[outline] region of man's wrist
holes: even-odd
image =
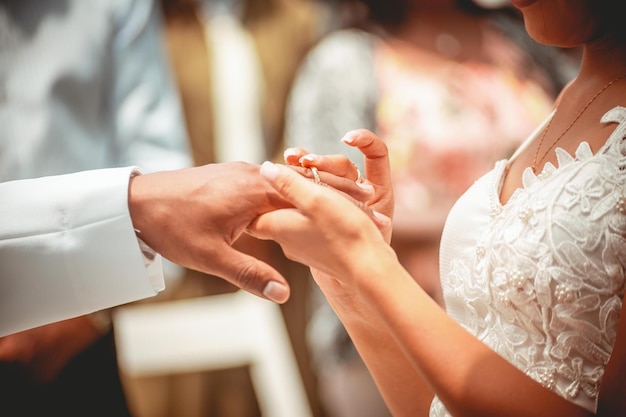
[[[137,199],[138,194],[136,184],[137,186],[136,179],[142,175],[142,173],[140,170],[136,169],[131,172],[129,180],[128,191],[128,205],[129,213],[134,230],[138,237],[140,236],[142,228],[139,224],[141,220],[141,211],[137,202],[138,198]]]

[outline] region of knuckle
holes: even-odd
[[[261,293],[260,289],[264,286],[261,282],[260,272],[257,267],[256,263],[249,261],[243,261],[240,265],[234,278],[234,284],[242,289],[251,291],[257,293]]]
[[[367,154],[369,158],[375,158],[382,157],[386,156],[388,152],[388,148],[385,142],[372,132],[366,129],[358,129],[357,131],[358,133],[356,137],[359,143],[359,147]]]

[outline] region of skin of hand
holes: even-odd
[[[212,164],[197,167],[139,175],[132,178],[129,187],[129,208],[134,227],[139,230],[138,236],[153,249],[166,258],[184,267],[220,277],[243,289],[261,297],[280,303],[287,301],[290,294],[288,282],[274,268],[247,254],[235,250],[232,246],[251,221],[260,214],[287,206],[260,176],[258,166],[241,162],[230,163]]]
[[[345,253],[347,257],[359,252],[359,245],[374,245],[383,249],[389,247],[381,232],[391,227],[391,220],[386,216],[356,204],[331,188],[306,181],[299,175],[286,166],[265,162],[261,168],[261,173],[271,181],[281,174],[280,190],[288,198],[298,199],[298,206],[270,212],[260,216],[248,227],[249,233],[258,238],[265,239],[275,239],[281,246],[287,257],[330,275],[349,275],[352,260],[328,254]],[[298,197],[291,195],[290,191],[299,187]],[[273,231],[279,231],[279,235],[274,236]]]
[[[232,246],[255,218],[264,213],[289,206],[259,173],[259,166],[243,162],[228,162],[178,170],[138,175],[131,179],[129,187],[129,208],[134,227],[139,231],[139,237],[154,250],[166,258],[184,267],[220,277],[245,290],[278,303],[283,303],[289,299],[290,290],[287,280],[274,268],[250,255],[236,250]],[[363,200],[371,197],[370,192],[341,177],[325,174],[324,180],[356,200]],[[304,176],[311,176],[310,170],[293,168]]]
[[[74,356],[85,349],[100,337],[101,333],[87,316],[83,316],[62,321],[20,332],[0,338],[0,362],[17,362],[23,365],[35,383],[46,383],[56,378],[59,373]]]
[[[374,191],[369,200],[364,203],[345,198],[339,198],[338,193],[328,187],[321,187],[317,184],[309,184],[311,198],[323,199],[332,195],[333,203],[329,204],[320,201],[319,213],[322,218],[327,214],[336,219],[322,223],[329,226],[328,241],[316,241],[316,236],[312,236],[310,241],[303,235],[307,232],[306,227],[292,236],[280,235],[279,244],[283,238],[291,242],[283,246],[286,256],[311,267],[314,274],[333,271],[325,262],[314,262],[326,251],[332,252],[332,247],[343,244],[348,245],[357,241],[356,237],[364,232],[368,234],[379,228],[377,238],[368,242],[382,241],[382,246],[387,246],[391,238],[391,217],[393,213],[393,195],[391,186],[389,162],[386,145],[373,133],[363,128],[348,132],[341,140],[348,145],[358,147],[363,154],[366,178],[365,183],[372,186]],[[299,148],[290,148],[285,153],[285,160],[290,166],[318,167],[323,182],[322,172],[335,176],[348,178],[352,181],[357,180],[357,170],[353,163],[343,155],[324,156],[309,154],[306,150]],[[249,229],[250,234],[262,239],[271,239],[275,237],[264,232],[268,230],[279,230],[272,227],[273,222],[283,222],[287,224],[297,224],[302,220],[302,213],[294,209],[268,213],[256,220]],[[298,246],[299,241],[311,248],[306,260],[290,251],[291,244]],[[267,178],[278,174],[280,168],[270,163],[265,163],[261,170]],[[345,235],[356,238],[346,238],[343,242],[331,236],[337,228],[346,225]],[[341,253],[355,253],[345,248],[338,248]],[[306,220],[299,224],[307,224]],[[295,250],[300,254],[304,251]],[[319,248],[319,252],[314,249]]]
[[[365,179],[357,183],[361,189],[368,191],[364,199],[357,199],[374,211],[382,214],[392,220],[393,215],[394,202],[387,148],[384,142],[368,129],[356,129],[345,134],[341,141],[347,145],[359,148],[364,155]],[[291,166],[301,166],[307,168],[316,167],[319,171],[322,182],[334,188],[339,188],[334,184],[330,183],[325,180],[327,172],[334,176],[344,178],[354,182],[359,180],[357,167],[345,155],[320,155],[312,154],[302,148],[288,148],[284,154],[285,162]],[[391,228],[382,230],[387,242],[391,241]]]

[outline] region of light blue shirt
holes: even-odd
[[[191,162],[179,97],[174,87],[164,51],[160,11],[152,0],[10,0],[0,2],[0,181],[37,177],[92,169],[136,165],[146,172],[187,167]]]

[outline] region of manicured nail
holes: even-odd
[[[349,144],[353,143],[354,140],[356,135],[356,131],[354,130],[347,132],[341,140],[343,142],[347,144]]]
[[[374,210],[372,210],[372,214],[379,220],[383,223],[387,223],[391,222],[391,219],[387,216],[381,213]]]
[[[299,161],[302,164],[303,161],[310,161],[312,162],[317,160],[320,158],[319,155],[313,154],[308,154],[303,156],[302,156]]]
[[[286,302],[289,296],[289,288],[283,284],[279,283],[275,281],[269,281],[264,289],[263,294],[265,296],[269,299],[277,303],[282,303]]]
[[[297,155],[297,152],[295,148],[288,148],[284,151],[283,156],[286,161],[288,157]]]
[[[374,191],[374,187],[370,184],[366,183],[356,182],[357,186],[358,186],[364,190],[370,192]]]
[[[271,181],[275,180],[279,172],[279,166],[269,161],[265,161],[261,166],[260,171],[261,175],[265,177],[267,179]]]

